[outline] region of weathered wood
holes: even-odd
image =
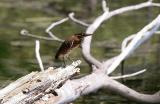
[[[74,62],[70,65],[64,68],[60,67],[61,68],[55,68],[55,69],[52,67],[49,68],[43,72],[33,72],[23,77],[12,83],[3,89],[0,90],[0,103],[5,104],[29,104],[39,100],[39,99],[43,98],[42,100],[46,98],[45,94],[46,95],[49,95],[56,96],[56,93],[54,93],[54,90],[63,83],[70,78],[80,70],[79,68],[75,68],[82,62],[79,60],[75,62]]]

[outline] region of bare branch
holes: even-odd
[[[21,35],[28,36],[34,38],[45,40],[55,40],[55,39],[48,37],[39,36],[28,33],[30,32],[24,29],[22,29],[20,33]]]
[[[124,13],[125,12],[127,12],[140,9],[142,8],[154,6],[159,7],[160,3],[156,3],[148,2],[149,1],[135,5],[124,7],[114,10],[109,13],[108,17],[105,18],[108,19],[112,17],[113,16]]]
[[[104,0],[102,0],[102,8],[104,12],[109,12],[109,7],[107,6],[107,2]]]
[[[132,40],[136,35],[137,34],[132,34],[134,35],[131,35],[124,39],[121,46],[121,51],[124,51],[127,46],[128,42]]]
[[[143,69],[143,70],[130,74],[125,75],[121,76],[113,76],[109,78],[113,79],[118,79],[131,77],[144,73],[146,70],[147,69]]]
[[[87,27],[90,25],[86,23],[77,19],[74,17],[74,13],[72,12],[73,13],[69,13],[69,15],[68,15],[70,19],[76,23],[81,25]]]
[[[43,64],[41,59],[39,49],[40,51],[40,44],[39,40],[36,40],[35,43],[35,50],[36,58],[40,67],[41,71],[45,71],[44,70]]]
[[[39,36],[31,34],[26,30],[25,29],[21,30],[20,34],[21,32],[21,35],[23,35],[35,38],[47,40],[55,40],[61,42],[65,41],[55,36],[51,31],[51,29],[52,29],[56,26],[65,22],[68,20],[69,20],[69,18],[65,18],[61,20],[53,23],[46,29],[46,33],[48,33],[50,37],[47,37]]]
[[[65,18],[61,20],[53,23],[46,29],[46,33],[47,33],[54,39],[58,41],[64,42],[62,41],[65,41],[55,36],[51,31],[51,29],[52,29],[56,26],[65,22],[69,20],[69,18]]]
[[[126,98],[135,102],[143,103],[147,104],[145,103],[149,104],[147,103],[154,104],[159,104],[160,102],[160,95],[159,97],[160,91],[157,92],[153,94],[144,94],[137,92],[134,90],[116,81],[109,78],[106,78],[105,85],[104,85],[107,90],[114,92],[125,98]]]
[[[109,74],[113,72],[120,63],[122,60],[123,60],[129,55],[140,45],[145,41],[151,37],[153,34],[154,36],[154,31],[155,33],[158,29],[160,25],[160,14],[158,17],[149,24],[142,29],[142,30],[138,32],[136,36],[132,40],[122,53],[121,53],[113,63],[107,70],[107,74]]]
[[[109,12],[104,12],[103,14],[96,18],[94,22],[87,28],[86,33],[89,34],[93,34],[102,23],[106,20],[107,20],[113,16],[117,15],[122,13],[131,11],[136,10],[147,7],[153,6],[157,6],[158,5],[153,5],[153,3],[146,1],[148,2],[146,2],[139,4],[130,6],[124,7],[111,11],[108,13]],[[90,64],[96,65],[95,66],[100,68],[101,66],[101,62],[96,59],[92,56],[90,52],[90,48],[92,37],[93,36],[87,36],[89,37],[85,37],[83,42],[82,43],[82,53],[84,57],[85,60]]]

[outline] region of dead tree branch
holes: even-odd
[[[54,22],[46,29],[46,33],[47,33],[54,39],[58,41],[62,42],[65,41],[55,36],[51,31],[51,29],[52,29],[56,26],[65,22],[68,21],[68,18],[65,18],[59,21],[55,22]]]
[[[43,72],[39,72],[32,73],[16,81],[0,91],[0,95],[1,103],[7,104],[22,103],[30,103],[34,102],[36,104],[44,104],[49,103],[60,104],[69,102],[73,101],[82,95],[88,94],[101,88],[112,91],[128,99],[139,102],[148,103],[160,103],[160,92],[151,95],[147,94],[143,94],[132,89],[114,80],[114,79],[125,78],[137,75],[143,73],[145,70],[130,74],[122,76],[116,76],[112,77],[107,76],[114,71],[122,60],[126,58],[131,54],[143,43],[147,40],[150,39],[159,28],[160,26],[160,14],[154,20],[143,28],[139,32],[134,35],[128,37],[123,41],[122,46],[122,51],[119,55],[112,58],[104,62],[101,62],[92,56],[90,52],[92,36],[87,36],[82,43],[82,53],[86,61],[93,66],[92,69],[92,73],[83,77],[78,79],[68,80],[72,75],[76,73],[79,69],[75,67],[81,63],[78,61],[69,66],[65,68],[60,68],[53,70],[46,70]],[[140,9],[147,7],[154,6],[160,7],[158,3],[153,3],[152,0],[139,4],[120,8],[109,12],[109,8],[104,0],[102,2],[102,6],[104,13],[96,18],[90,25],[83,22],[79,20],[74,18],[74,14],[71,13],[68,17],[52,24],[45,31],[55,40],[62,41],[61,39],[57,38],[52,34],[50,30],[56,26],[66,21],[70,18],[73,21],[83,26],[87,27],[86,32],[88,34],[93,34],[100,26],[103,22],[116,15],[127,12]],[[66,81],[60,88],[56,88],[63,82]]]
[[[25,29],[22,29],[20,33],[21,35],[30,37],[38,39],[47,40],[52,40],[52,41],[56,39],[54,39],[49,37],[39,36],[28,33],[30,32]]]
[[[159,29],[160,25],[160,14],[156,19],[146,26],[136,34],[136,35],[128,45],[123,51],[112,64],[107,70],[107,74],[109,74],[113,72],[120,63],[122,60],[123,60],[132,53],[133,53],[134,50],[138,48],[136,47],[139,47],[143,42],[147,40],[152,36],[153,36],[155,32]]]
[[[117,15],[127,12],[135,10],[141,9],[146,7],[155,6],[159,7],[159,3],[155,3],[158,5],[156,5],[150,1],[145,2],[140,4],[130,6],[124,7],[111,11],[110,12],[106,11],[101,15],[95,19],[95,21],[87,28],[86,33],[89,34],[94,34],[94,33],[100,26],[104,21],[106,21],[110,18],[116,15]],[[86,36],[82,44],[82,52],[85,59],[89,64],[95,65],[95,66],[100,68],[102,66],[100,61],[99,61],[92,56],[90,52],[90,46],[91,44],[92,36],[88,36],[87,38]]]
[[[71,76],[78,72],[79,72],[79,68],[75,68],[81,63],[81,61],[77,61],[75,62],[74,62],[70,65],[65,68],[61,68],[53,69],[53,67],[51,67],[46,70],[42,72],[34,72],[26,76],[25,76],[18,80],[12,83],[8,86],[1,90],[0,89],[0,94],[1,104],[23,104],[25,103],[30,104],[38,100],[44,96],[46,94],[51,94],[59,85],[60,84],[66,80],[70,78],[71,78]],[[52,86],[53,84],[53,88]],[[56,85],[57,87],[55,87]]]
[[[71,20],[76,23],[85,27],[88,27],[90,25],[86,23],[79,20],[74,17],[75,14],[72,12],[73,13],[69,13],[69,15],[68,15]]]
[[[44,71],[44,69],[42,61],[40,55],[40,51],[39,53],[40,49],[40,42],[41,41],[37,40],[35,42],[35,50],[36,58],[40,67],[41,71]]]

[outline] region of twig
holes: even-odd
[[[131,74],[127,74],[122,76],[115,76],[109,77],[113,79],[118,79],[131,77],[132,77],[143,73],[147,70],[145,69],[142,70]]]
[[[35,51],[37,60],[40,67],[41,71],[45,71],[44,70],[43,64],[41,59],[39,49],[40,51],[40,44],[39,40],[36,40],[35,43]]]
[[[74,13],[72,12],[73,13],[69,13],[69,15],[68,15],[70,19],[76,23],[77,23],[83,26],[88,27],[90,25],[86,23],[77,19],[74,17]]]
[[[33,35],[31,34],[26,30],[25,29],[21,30],[21,34],[24,35],[36,38],[40,39],[49,40],[55,40],[61,42],[65,41],[55,36],[51,31],[51,29],[52,29],[56,26],[63,23],[69,19],[70,18],[65,18],[61,20],[53,23],[46,29],[46,33],[48,33],[50,37],[49,39],[49,37],[45,37]]]
[[[34,38],[46,40],[55,40],[55,39],[48,37],[39,36],[28,33],[30,32],[25,29],[22,29],[20,33],[21,35],[28,36]]]
[[[54,39],[58,41],[64,42],[62,41],[65,41],[55,36],[51,31],[51,29],[52,29],[56,26],[65,22],[69,20],[68,16],[67,18],[65,18],[59,21],[55,22],[54,22],[46,29],[46,33],[47,33]]]
[[[105,0],[102,0],[102,8],[104,12],[109,12],[109,6],[108,8],[107,4]]]

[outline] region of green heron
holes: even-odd
[[[62,60],[63,60],[65,66],[65,59],[67,59],[67,58],[71,60],[69,57],[69,55],[72,49],[74,49],[78,47],[80,47],[80,45],[84,37],[92,35],[93,34],[80,33],[76,33],[78,34],[75,34],[71,36],[66,39],[65,40],[61,45],[57,52],[55,56],[55,59]]]

